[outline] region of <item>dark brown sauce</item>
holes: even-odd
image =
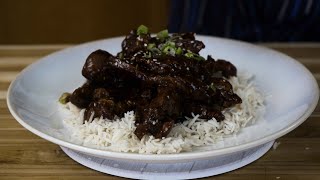
[[[192,112],[200,115],[201,118],[210,119],[213,117],[218,121],[224,120],[224,116],[221,111],[242,102],[241,98],[233,92],[232,85],[226,80],[232,76],[236,76],[237,70],[235,66],[229,62],[224,60],[215,60],[210,56],[204,58],[199,55],[199,51],[206,46],[200,41],[196,40],[193,33],[184,33],[168,36],[164,39],[160,39],[156,37],[151,37],[149,33],[137,34],[137,30],[132,30],[122,42],[122,51],[115,56],[103,50],[97,50],[89,55],[82,69],[82,75],[88,80],[85,84],[74,91],[70,98],[71,103],[80,108],[85,108],[85,120],[88,120],[91,116],[107,118],[112,120],[116,116],[122,117],[125,112],[134,110],[136,114],[136,128],[135,133],[140,140],[144,135],[152,135],[156,138],[164,137],[168,135],[175,123],[179,123],[183,121],[185,116],[190,116]]]

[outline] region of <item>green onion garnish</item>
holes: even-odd
[[[66,92],[64,93],[60,96],[59,101],[61,104],[67,104],[65,103],[69,102],[71,94]]]
[[[212,84],[211,82],[210,87],[215,93],[216,91],[216,87],[215,87],[213,82]]]
[[[147,49],[150,50],[154,48],[155,48],[156,45],[154,43],[150,43],[149,45],[148,43]]]
[[[194,53],[193,53],[189,50],[188,49],[186,54],[185,52],[185,56],[188,58],[190,58],[194,57]]]
[[[182,50],[179,46],[176,50],[176,54],[179,55],[181,55],[182,54]]]
[[[143,34],[147,34],[148,32],[148,27],[144,26],[145,25],[140,25],[137,29],[137,35],[139,35],[139,36]]]
[[[167,54],[172,55],[174,56],[176,52],[174,51],[176,51],[174,47],[168,46],[164,48],[163,53]]]
[[[151,52],[147,52],[145,53],[144,53],[143,57],[147,58],[151,58],[152,56]]]
[[[192,52],[189,50],[187,50],[187,53],[183,54],[188,58],[194,59],[200,61],[202,61],[206,59],[201,56]]]
[[[193,58],[194,59],[200,61],[205,61],[205,57],[204,59],[202,56],[195,54]]]
[[[167,43],[162,44],[161,50],[164,51],[164,49],[168,47],[172,47],[175,48],[175,43],[170,41],[165,42]]]
[[[161,40],[162,41],[163,41],[169,37],[169,34],[167,29],[165,30],[163,30],[157,33],[157,38]]]
[[[122,52],[118,54],[119,58],[122,59],[123,59],[123,53]]]

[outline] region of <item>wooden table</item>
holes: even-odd
[[[76,180],[85,179],[95,180],[100,179],[118,179],[117,177],[97,172],[78,164],[63,153],[60,147],[41,138],[24,129],[9,113],[6,103],[6,92],[10,83],[20,71],[28,65],[40,58],[48,54],[66,47],[66,45],[59,45],[51,46],[45,45],[37,46],[0,46],[0,179],[72,179]],[[253,163],[238,170],[214,177],[216,179],[227,180],[270,179],[288,179],[293,180],[295,179],[320,180],[320,107],[318,106],[315,111],[308,120],[295,130],[276,141],[281,143],[276,150],[271,150],[261,158]],[[305,65],[315,75],[319,84],[320,76],[320,44],[262,44],[285,53],[295,58]]]

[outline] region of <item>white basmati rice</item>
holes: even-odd
[[[134,135],[135,127],[135,116],[133,111],[128,112],[121,118],[117,118],[113,121],[101,118],[90,118],[90,120],[83,123],[84,109],[79,109],[71,103],[66,104],[61,106],[67,118],[63,120],[64,124],[68,131],[72,142],[85,146],[100,149],[121,152],[128,152],[152,154],[162,154],[177,153],[187,151],[192,151],[193,148],[201,146],[212,145],[221,141],[225,136],[229,136],[237,133],[242,128],[248,125],[249,122],[252,123],[262,115],[264,111],[264,98],[252,83],[252,76],[246,73],[239,73],[238,77],[233,77],[228,81],[233,85],[235,93],[239,95],[243,100],[242,104],[238,105],[223,112],[225,116],[225,120],[219,123],[213,118],[209,120],[200,119],[198,115],[192,114],[192,117],[186,117],[186,121],[181,124],[178,124],[174,127],[166,138],[156,139],[152,136],[145,136],[140,140]]]

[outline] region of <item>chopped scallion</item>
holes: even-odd
[[[169,37],[169,34],[167,29],[165,30],[163,30],[157,33],[157,38],[162,41],[163,41]]]
[[[182,50],[179,46],[176,50],[176,54],[179,55],[181,55],[182,54]]]
[[[173,55],[174,57],[175,53],[175,48],[170,46],[168,46],[164,48],[163,53],[171,55]]]
[[[147,49],[150,50],[154,48],[155,48],[156,45],[154,43],[150,43],[149,45],[148,43]]]
[[[139,35],[139,36],[143,34],[147,34],[148,32],[148,27],[144,26],[145,25],[140,25],[137,29],[137,35]]]
[[[195,54],[193,58],[194,59],[200,61],[205,61],[205,57],[204,59],[202,56]]]
[[[162,46],[160,48],[163,52],[164,50],[164,49],[168,47],[171,47],[175,48],[175,43],[170,41],[165,42],[167,43],[161,44]]]
[[[66,92],[64,93],[60,96],[59,101],[61,104],[67,104],[65,103],[69,102],[71,94]]]
[[[212,84],[211,82],[210,87],[214,92],[216,91],[216,87],[215,87],[213,82]]]
[[[186,54],[185,52],[185,56],[189,58],[190,58],[194,57],[194,53],[192,53],[192,52],[188,50]]]
[[[120,59],[123,59],[123,53],[119,53],[118,55]]]
[[[143,57],[147,58],[151,58],[152,56],[151,52],[149,51],[145,53],[144,53]]]
[[[202,61],[206,59],[201,56],[192,52],[189,50],[188,50],[186,54],[185,52],[185,56],[188,58],[190,58],[200,61]]]

